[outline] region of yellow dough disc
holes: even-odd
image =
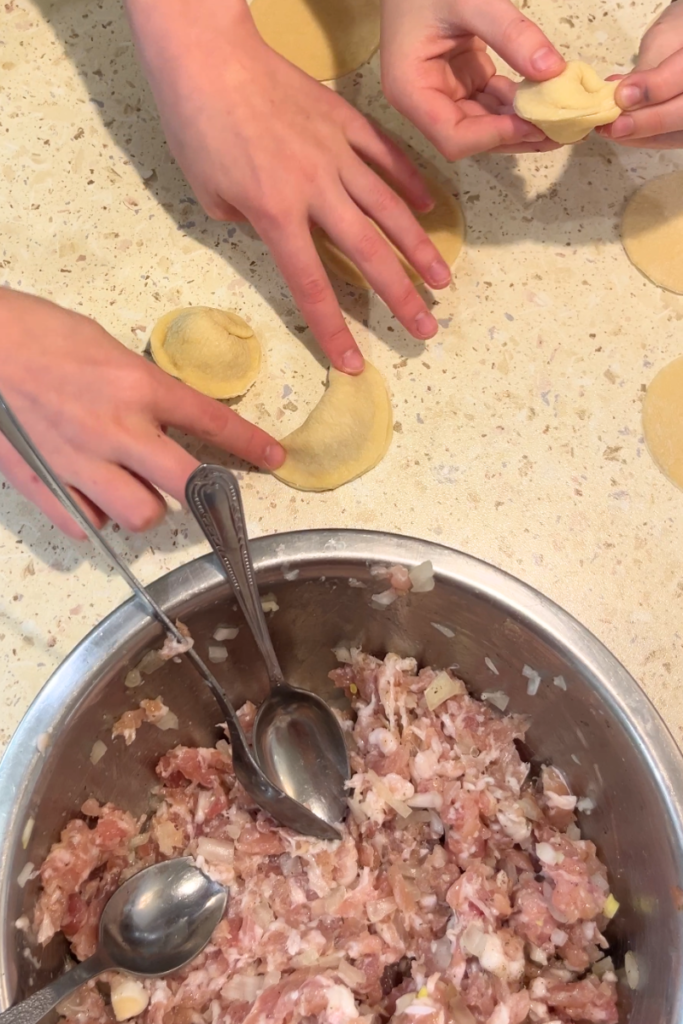
[[[652,180],[636,191],[627,204],[622,221],[622,241],[627,254],[634,265],[655,284],[679,294],[683,294],[683,171],[678,171]]]
[[[428,176],[426,180],[435,204],[434,208],[427,213],[415,214],[417,219],[450,268],[454,264],[463,247],[465,235],[465,222],[460,204],[443,185]],[[353,286],[370,290],[370,285],[355,264],[344,254],[338,248],[323,230],[317,227],[312,234],[320,256],[326,266],[345,282]],[[413,282],[417,284],[423,283],[421,277],[392,244],[392,246],[404,269]],[[382,236],[386,238],[385,234],[378,228]]]
[[[390,446],[393,430],[393,417],[389,395],[384,380],[376,368],[366,361],[364,370],[359,376],[350,376],[331,367],[327,389],[304,423],[280,441],[288,454],[283,466],[273,474],[284,483],[301,490],[322,491],[334,489],[361,476],[376,466],[382,459]]]
[[[645,439],[651,455],[658,466],[675,484],[683,489],[683,356],[663,367],[648,387],[643,406],[643,422]]]
[[[152,357],[160,368],[210,397],[221,399],[231,398],[242,394],[254,383],[260,369],[261,351],[259,342],[250,326],[234,312],[198,306],[175,310],[162,317],[152,331],[150,345]]]
[[[570,61],[561,75],[547,81],[539,83],[526,80],[519,85],[514,102],[514,108],[518,116],[540,128],[553,141],[563,144],[575,143],[586,137],[594,127],[611,123],[621,114],[621,109],[616,105],[615,93],[618,82],[604,82],[590,65],[580,61]]]
[[[380,32],[380,0],[253,0],[250,9],[257,28],[266,43],[285,58],[318,81],[337,79],[355,70],[373,55],[379,46]]]

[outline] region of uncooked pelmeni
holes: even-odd
[[[330,368],[327,390],[301,426],[281,440],[287,455],[284,465],[273,474],[283,482],[298,489],[312,491],[331,490],[359,477],[373,468],[381,461],[390,446],[393,430],[393,416],[387,387],[379,371],[366,361],[364,371],[355,377]]]
[[[463,247],[465,235],[465,222],[460,204],[446,188],[431,177],[424,176],[435,204],[429,212],[415,214],[416,218],[449,267],[454,264]],[[326,266],[345,282],[359,288],[370,290],[370,285],[357,267],[346,255],[342,253],[325,232],[318,228],[313,231],[313,237],[320,256]],[[404,269],[413,282],[417,284],[422,282],[421,277],[396,248],[392,246]],[[378,228],[379,233],[386,238],[385,234]]]
[[[160,368],[206,395],[219,399],[227,399],[243,394],[254,382],[260,369],[261,357],[260,344],[251,327],[236,313],[202,306],[195,306],[175,310],[161,317],[153,329],[150,340],[150,348],[153,359]]]
[[[560,75],[547,81],[539,83],[526,80],[519,85],[514,102],[514,108],[518,116],[539,128],[553,141],[563,144],[575,143],[586,137],[594,127],[613,123],[622,112],[615,102],[615,93],[618,82],[604,82],[590,65],[577,61],[570,61]]]
[[[635,192],[628,202],[623,215],[621,232],[623,245],[632,263],[655,284],[679,294],[683,294],[683,171],[678,171],[653,179]]]
[[[380,0],[253,0],[250,9],[257,28],[265,42],[289,61],[319,81],[337,79],[355,70],[369,59],[378,48],[380,36]]]
[[[643,406],[643,424],[646,443],[649,451],[658,466],[674,483],[683,489],[683,356],[666,365],[658,374],[648,387]]]

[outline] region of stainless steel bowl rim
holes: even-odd
[[[481,593],[510,614],[530,626],[552,646],[572,654],[605,705],[640,750],[668,814],[675,846],[683,850],[683,759],[671,735],[652,703],[626,669],[591,632],[544,595],[497,567],[460,551],[420,539],[372,531],[336,529],[287,532],[253,540],[253,556],[256,573],[280,568],[285,572],[323,560],[412,565],[431,560],[436,575]],[[26,821],[31,792],[41,769],[42,756],[36,746],[39,735],[59,731],[83,698],[83,682],[116,657],[116,649],[153,621],[133,597],[114,610],[81,641],[55,671],[30,706],[10,742],[0,764],[0,914],[7,915],[7,851],[14,849]],[[169,615],[225,578],[213,555],[198,558],[164,575],[149,586],[153,595]],[[7,986],[4,974],[0,972],[0,1005],[7,1005]]]

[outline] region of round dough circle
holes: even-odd
[[[251,327],[237,313],[201,306],[180,308],[162,316],[153,329],[150,340],[150,348],[153,359],[160,368],[206,395],[218,399],[228,399],[243,394],[254,382],[260,370],[261,358],[260,344]]]
[[[425,177],[435,203],[434,208],[429,212],[415,214],[416,218],[450,268],[454,264],[462,249],[465,237],[465,223],[461,205],[445,187],[431,177]],[[345,282],[355,287],[371,290],[370,285],[355,264],[344,254],[338,248],[322,229],[316,228],[313,233],[314,240],[319,253],[326,266]],[[415,284],[421,284],[423,279],[392,244],[394,250],[407,274]],[[378,227],[380,234],[386,238],[384,232]]]
[[[642,415],[645,439],[649,451],[656,464],[669,479],[683,490],[683,357],[679,357],[661,369],[648,387],[644,402]]]
[[[600,78],[591,66],[581,61],[570,61],[563,72],[555,78],[539,83],[527,80],[521,83],[515,96],[514,108],[518,116],[540,128],[552,140],[561,144],[573,144],[586,137],[594,127],[614,122],[622,112],[615,102],[615,94],[618,81],[607,82]]]
[[[340,78],[356,69],[372,57],[379,45],[380,33],[380,0],[253,0],[250,9],[257,28],[265,42],[281,55],[318,81],[326,81]]]
[[[625,251],[636,268],[658,286],[683,295],[683,171],[677,171],[670,174],[656,178],[645,184],[630,198],[623,215],[621,233]]]

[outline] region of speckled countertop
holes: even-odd
[[[439,337],[425,346],[408,337],[380,302],[342,288],[339,294],[365,352],[385,374],[392,389],[397,423],[393,446],[381,466],[361,480],[325,496],[294,493],[271,478],[249,473],[243,480],[247,513],[253,534],[312,527],[380,528],[433,539],[489,560],[545,592],[597,634],[645,687],[680,742],[683,737],[683,702],[676,698],[683,676],[683,495],[661,476],[644,449],[639,415],[644,387],[660,366],[683,352],[683,298],[657,290],[630,265],[618,240],[618,219],[626,197],[644,180],[683,165],[683,156],[620,150],[596,137],[578,147],[543,156],[474,158],[454,167],[437,164],[461,191],[469,238],[450,292],[438,294]],[[277,435],[298,424],[321,394],[325,373],[311,338],[260,241],[240,228],[207,220],[171,161],[117,0],[8,1],[0,7],[0,283],[32,291],[92,315],[125,344],[142,352],[155,318],[177,305],[204,304],[233,308],[249,319],[265,344],[265,372],[238,408]],[[128,591],[89,548],[65,540],[5,484],[0,505],[0,745],[5,744],[28,704],[64,656]],[[628,5],[608,0],[528,0],[525,10],[539,21],[567,55],[590,60],[604,74],[628,68],[643,29],[663,2],[636,0]],[[112,539],[146,582],[206,550],[196,528],[176,505],[163,526],[144,538],[117,533]],[[340,85],[345,95],[428,155],[430,148],[389,110],[381,95],[376,60]]]

